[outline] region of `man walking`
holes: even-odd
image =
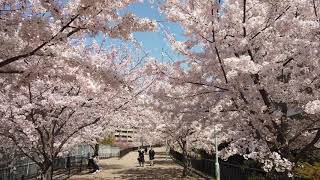
[[[149,151],[149,154],[150,166],[153,166],[154,165],[153,160],[154,162],[155,152],[152,147]]]

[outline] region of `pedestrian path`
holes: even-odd
[[[146,179],[150,180],[154,179],[165,180],[172,180],[183,179],[188,180],[203,179],[199,177],[182,177],[182,167],[178,165],[166,156],[165,148],[154,148],[156,153],[154,162],[154,166],[150,166],[148,159],[149,159],[148,155],[145,155],[146,162],[144,167],[140,167],[137,160],[138,152],[131,152],[122,158],[121,159],[115,158],[101,160],[97,163],[103,168],[101,172],[94,174],[90,174],[87,172],[83,172],[79,175],[75,175],[69,178],[71,180],[111,180],[115,179],[122,180],[135,180]]]

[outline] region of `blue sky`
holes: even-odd
[[[131,5],[127,8],[120,11],[120,14],[133,13],[137,16],[142,18],[145,17],[158,22],[158,30],[154,32],[138,32],[134,33],[134,37],[137,41],[141,43],[143,50],[149,54],[150,56],[154,57],[159,61],[167,62],[171,59],[178,60],[184,59],[182,56],[172,51],[170,46],[166,41],[163,31],[163,27],[170,32],[175,34],[176,38],[180,40],[183,39],[183,31],[181,27],[176,23],[166,21],[165,15],[160,13],[159,8],[157,3],[152,3],[152,1],[158,1],[156,0],[144,0],[143,4],[138,2]],[[119,44],[124,43],[118,39],[108,39],[109,43],[106,43],[106,46],[113,44]],[[101,37],[96,39],[101,42]]]
[[[150,0],[144,0],[144,3],[137,3],[133,4],[123,11],[126,12],[133,12],[136,16],[141,17],[146,17],[150,19],[156,20],[158,23],[158,30],[155,32],[138,32],[134,33],[134,37],[140,42],[142,42],[143,48],[147,51],[154,57],[161,61],[163,59],[165,62],[169,57],[162,57],[162,51],[164,51],[166,55],[170,55],[169,56],[174,59],[178,59],[182,57],[178,55],[178,54],[172,51],[165,39],[164,33],[162,28],[164,28],[175,34],[178,39],[182,38],[183,31],[177,23],[169,22],[166,20],[165,15],[160,13],[159,8],[157,3],[150,3]]]

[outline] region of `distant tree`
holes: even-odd
[[[145,87],[144,81],[142,81],[136,64],[132,62],[131,56],[122,49],[120,51],[116,48],[105,49],[103,44],[89,43],[90,38],[94,38],[100,35],[104,41],[108,38],[118,38],[129,41],[133,32],[154,30],[157,24],[147,19],[141,19],[132,14],[119,15],[118,11],[137,1],[131,0],[120,0],[108,1],[104,0],[90,1],[83,0],[49,1],[40,0],[30,1],[11,0],[0,2],[0,137],[1,147],[17,149],[37,164],[42,170],[42,178],[47,180],[52,178],[51,172],[54,159],[75,145],[90,139],[94,139],[103,133],[109,122],[115,118],[115,114],[127,105],[141,93]]]
[[[99,141],[100,144],[107,145],[114,145],[115,141],[115,137],[111,135],[107,136],[109,137],[106,137]]]

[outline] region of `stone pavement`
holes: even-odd
[[[172,160],[166,157],[165,148],[154,148],[156,153],[155,157],[154,166],[149,166],[149,159],[148,155],[145,155],[146,162],[144,167],[140,167],[137,161],[138,153],[137,151],[131,152],[122,158],[121,159],[115,158],[101,160],[97,163],[103,168],[101,172],[93,174],[87,172],[83,172],[79,175],[75,175],[69,178],[71,180],[114,180],[112,179],[121,180],[138,180],[142,179],[155,180],[175,180],[182,179],[189,180],[204,179],[199,177],[182,177],[182,167],[173,162]]]

